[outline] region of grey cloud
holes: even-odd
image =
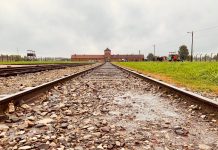
[[[218,1],[214,0],[203,1],[195,0],[185,0],[181,1],[177,0],[105,0],[33,0],[0,0],[0,53],[16,53],[16,48],[18,48],[22,54],[25,54],[25,50],[30,49],[36,50],[39,56],[61,56],[68,57],[74,53],[78,53],[82,54],[89,53],[95,54],[102,53],[103,49],[107,47],[111,48],[113,53],[138,53],[138,50],[146,54],[152,51],[152,45],[157,44],[157,54],[162,55],[167,55],[169,51],[177,51],[180,44],[185,44],[190,47],[191,36],[185,32],[218,25],[217,19],[218,15],[217,11]],[[218,52],[218,46],[217,42],[218,28],[217,29],[201,31],[195,33],[195,53],[214,53]]]

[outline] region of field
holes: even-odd
[[[120,63],[115,63],[117,64],[137,71],[145,74],[172,84],[176,84],[177,86],[189,88],[193,90],[206,92],[210,92],[218,94],[218,62],[165,62],[118,62]]]
[[[0,65],[30,65],[45,64],[63,64],[78,63],[90,63],[88,62],[78,62],[64,61],[12,61],[10,62],[0,62]]]

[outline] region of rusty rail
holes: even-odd
[[[0,110],[2,114],[6,109],[8,105],[8,103],[13,103],[14,105],[18,105],[21,103],[19,102],[28,101],[31,99],[35,99],[33,98],[35,97],[41,93],[44,93],[56,85],[60,83],[66,82],[66,81],[76,77],[80,75],[85,74],[103,65],[104,64],[99,64],[101,65],[96,66],[80,72],[70,75],[54,80],[50,82],[45,83],[37,86],[30,89],[27,89],[23,91],[18,92],[14,94],[6,96],[7,97],[0,98]]]

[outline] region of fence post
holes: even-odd
[[[217,52],[216,61],[218,61],[218,54]]]
[[[211,61],[213,61],[213,53],[211,53]]]

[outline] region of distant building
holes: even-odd
[[[36,55],[35,51],[31,50],[27,50],[27,59],[30,60],[36,60]]]
[[[144,59],[144,55],[139,54],[137,55],[118,55],[120,54],[115,55],[111,55],[111,50],[107,48],[107,49],[104,50],[104,55],[79,55],[75,54],[71,56],[71,60],[74,61],[87,61],[98,62],[102,62],[106,61],[104,62],[117,61],[143,61]]]

